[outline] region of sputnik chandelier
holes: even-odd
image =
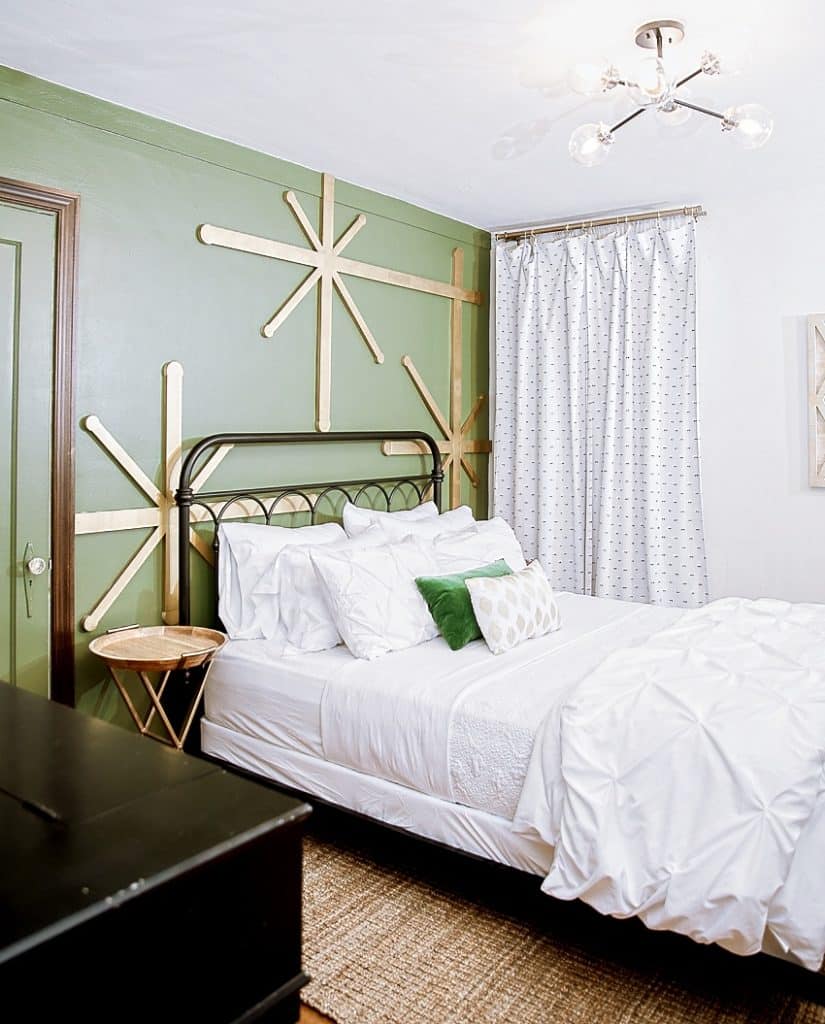
[[[699,68],[678,80],[666,66],[664,58],[665,48],[681,42],[685,34],[684,23],[674,20],[658,20],[643,25],[636,30],[635,41],[639,47],[656,51],[656,55],[641,60],[632,80],[626,77],[614,66],[605,62],[577,65],[571,73],[570,85],[578,93],[590,97],[606,94],[619,87],[624,87],[638,109],[611,127],[602,122],[582,125],[572,133],[568,147],[571,156],[583,166],[594,166],[603,162],[608,156],[617,130],[649,110],[654,110],[661,121],[672,126],[684,123],[693,111],[718,119],[723,132],[737,140],[744,149],[755,149],[765,144],[773,131],[772,116],[760,105],[751,103],[728,108],[722,113],[690,102],[678,90],[700,75],[716,76],[731,70],[717,54],[707,51],[702,55]]]

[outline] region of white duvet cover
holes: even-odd
[[[775,944],[813,970],[820,968],[825,944],[825,605],[793,605],[779,601],[726,599],[687,614],[641,645],[616,651],[550,711],[537,740],[516,816],[516,828],[535,831],[557,850],[543,890],[560,898],[581,898],[604,913],[619,916],[639,915],[651,928],[674,930],[746,955]]]

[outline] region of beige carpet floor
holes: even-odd
[[[607,920],[581,904],[557,902],[539,893],[538,880],[457,856],[338,815],[316,822],[305,846],[305,965],[313,980],[302,995],[305,1003],[341,1024],[693,1024],[825,1024],[825,980],[766,958],[739,958],[674,935],[650,932],[637,922]]]

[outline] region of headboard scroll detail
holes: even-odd
[[[268,526],[275,514],[306,511],[313,523],[320,503],[335,493],[356,504],[370,492],[380,492],[388,510],[401,488],[412,488],[420,502],[429,495],[439,508],[444,475],[439,445],[429,434],[421,431],[353,431],[321,433],[227,433],[210,435],[197,442],[187,455],[181,468],[180,481],[175,496],[179,519],[179,548],[180,624],[189,625],[191,618],[191,582],[189,540],[190,526],[193,522],[211,521],[214,526],[213,546],[217,571],[218,547],[218,527],[225,518],[238,519],[238,512],[249,517],[262,517]],[[388,441],[417,441],[428,447],[432,462],[431,472],[420,475],[283,485],[277,484],[239,490],[194,491],[193,483],[205,457],[232,446],[259,447],[302,444],[368,442],[379,444]]]

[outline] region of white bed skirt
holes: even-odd
[[[504,818],[443,800],[394,783],[360,773],[345,767],[219,726],[204,718],[201,722],[201,744],[203,752],[267,779],[376,820],[467,853],[543,877],[549,872],[553,848],[540,840],[512,832],[512,824]]]

